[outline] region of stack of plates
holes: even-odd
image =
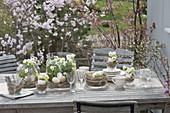
[[[112,81],[112,77],[119,76],[124,76],[125,75],[125,71],[121,70],[117,68],[116,68],[112,70],[107,69],[109,68],[104,68],[106,69],[102,69],[104,70],[102,71],[106,73],[108,77],[108,81]]]

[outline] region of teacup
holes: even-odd
[[[123,85],[124,87],[126,77],[122,76],[116,76],[112,78],[113,83],[115,83],[116,89],[123,89],[124,88]]]

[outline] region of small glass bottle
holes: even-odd
[[[47,84],[46,80],[38,80],[37,84],[36,85],[37,93],[40,94],[46,94],[47,92],[46,93]]]

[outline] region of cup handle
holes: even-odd
[[[114,78],[112,78],[112,81],[115,85],[115,81]]]

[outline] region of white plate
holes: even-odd
[[[108,77],[108,81],[112,81],[112,77],[119,76],[125,76],[125,71],[121,70],[119,74],[117,75],[107,75]]]
[[[103,69],[103,73],[104,72],[108,75],[119,75],[121,71],[120,69],[116,68],[113,70],[108,70],[108,68],[104,68],[106,69]]]
[[[108,84],[107,84],[103,86],[90,86],[86,84],[85,87],[87,90],[106,90],[108,88]]]

